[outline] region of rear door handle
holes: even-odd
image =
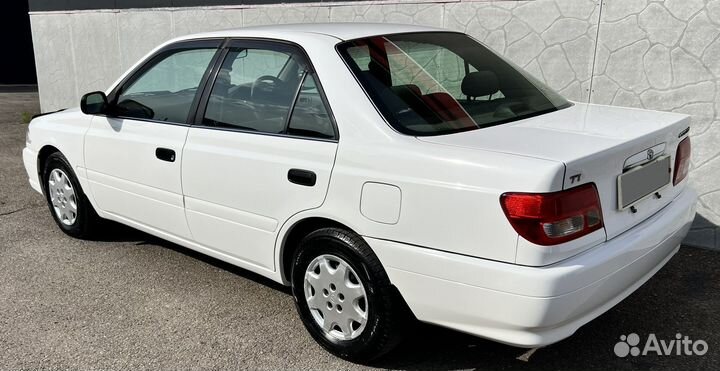
[[[176,154],[174,150],[166,148],[157,148],[155,152],[157,158],[163,161],[172,162],[174,162],[176,158]]]
[[[287,176],[289,181],[292,183],[311,187],[316,184],[316,178],[317,178],[315,173],[311,171],[300,169],[290,169]]]

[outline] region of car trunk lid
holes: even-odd
[[[679,142],[685,134],[690,122],[688,116],[679,114],[577,103],[571,107],[543,115],[483,129],[448,135],[417,138],[423,141],[439,144],[486,150],[563,162],[566,167],[563,190],[587,183],[596,183],[600,196],[607,238],[611,239],[651,216],[670,202],[679,192],[684,183],[674,187],[671,183],[659,191],[660,198],[653,196],[637,202],[633,207],[619,208],[617,177],[632,168],[666,156],[670,156],[670,167],[674,166],[675,151]],[[648,150],[652,151],[652,160],[648,161]],[[523,191],[521,188],[506,191]]]

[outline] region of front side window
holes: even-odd
[[[160,54],[150,62],[150,67],[142,69],[138,76],[131,79],[119,90],[114,107],[116,114],[122,117],[135,118],[177,123],[185,123],[205,73],[208,69],[217,49],[213,48],[201,48],[197,49],[175,49]]]
[[[353,40],[338,45],[339,52],[375,104],[389,123],[400,132],[410,135],[423,136],[448,134],[497,125],[561,109],[571,105],[565,99],[530,76],[464,34],[447,32],[432,32],[389,35]]]

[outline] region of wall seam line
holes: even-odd
[[[120,31],[121,33],[119,21],[120,23],[120,16],[121,16],[119,12],[118,11],[115,15],[115,19],[116,37],[118,48],[118,59],[119,59],[118,63],[120,66],[120,70],[122,71],[124,68],[124,62],[122,49]],[[120,76],[124,73],[120,71]],[[108,89],[112,89],[111,85]]]
[[[604,0],[599,0],[599,9],[597,23],[597,27],[595,43],[593,56],[591,73],[589,86],[588,91],[587,103],[591,103],[592,99],[593,92],[593,88],[595,76],[595,72],[599,42],[600,38],[600,34],[602,15]]]
[[[75,38],[72,20],[68,20],[68,27],[70,35],[69,40],[70,38],[70,51],[72,62],[73,74],[75,77],[73,83],[76,97],[80,96],[77,75],[78,68],[77,63],[77,59],[75,49],[75,42],[74,38]]]

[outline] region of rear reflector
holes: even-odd
[[[560,244],[588,234],[603,227],[603,222],[598,192],[594,184],[587,184],[582,186],[563,191],[551,193],[506,193],[502,195],[500,201],[507,218],[520,236],[533,243],[546,246]]]
[[[675,159],[675,167],[673,181],[673,187],[679,183],[684,179],[685,179],[689,172],[691,153],[691,148],[690,137],[687,137],[679,143],[677,149]]]

